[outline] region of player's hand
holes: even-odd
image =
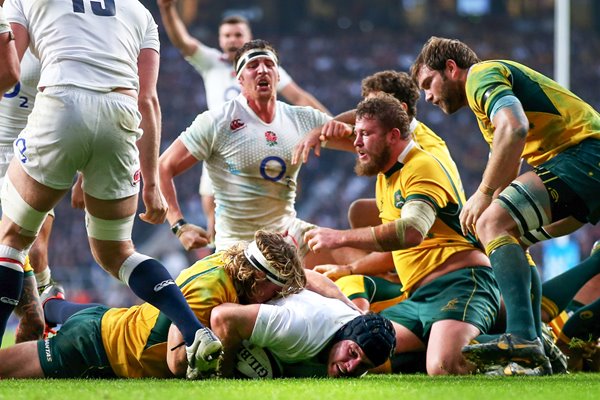
[[[341,247],[344,245],[341,240],[342,236],[342,231],[325,228],[316,228],[312,229],[305,233],[304,238],[304,242],[306,243],[310,250],[316,253],[322,249],[332,249]]]
[[[162,224],[166,219],[168,208],[166,201],[158,186],[148,186],[144,185],[142,193],[142,198],[146,211],[139,214],[140,219],[148,223],[155,224]]]
[[[186,251],[203,247],[207,246],[210,242],[210,235],[202,228],[193,224],[187,223],[180,227],[177,233],[178,238]]]
[[[72,208],[79,209],[85,209],[84,194],[82,187],[82,182],[83,178],[81,173],[79,173],[78,178],[76,182],[73,186],[71,190],[71,204]]]
[[[353,132],[353,129],[351,125],[335,120],[331,120],[322,126],[321,131],[320,140],[324,141],[332,139],[336,139],[347,138],[351,136]]]
[[[312,129],[295,147],[292,157],[292,164],[294,165],[300,162],[305,163],[307,162],[311,151],[314,149],[315,156],[320,156],[321,144],[321,127]]]
[[[459,216],[462,231],[464,235],[471,233],[476,235],[475,226],[479,218],[486,209],[488,208],[492,201],[492,197],[483,193],[478,190],[471,196],[465,204]]]
[[[334,281],[342,277],[347,276],[352,274],[352,270],[350,265],[325,264],[316,266],[313,270],[322,274],[330,279]]]

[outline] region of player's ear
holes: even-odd
[[[446,66],[445,71],[441,72],[444,73],[448,73],[451,78],[454,78],[457,73],[459,72],[459,68],[454,59],[448,59],[446,62]]]

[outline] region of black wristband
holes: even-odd
[[[187,224],[187,220],[186,222],[185,219],[182,218],[177,221],[171,226],[171,230],[173,233],[173,234],[177,235],[178,232],[182,226]]]

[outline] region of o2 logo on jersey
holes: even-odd
[[[260,165],[260,173],[263,178],[270,181],[276,182],[280,180],[285,174],[287,168],[284,160],[279,157],[271,156],[263,159]]]
[[[13,88],[13,90],[4,94],[3,97],[9,99],[17,97],[19,95],[21,87],[21,83],[17,81],[17,83]],[[22,108],[29,108],[28,97],[24,96],[19,96],[20,104],[19,102],[19,107]]]
[[[27,149],[26,142],[24,138],[18,138],[14,143],[14,145],[18,151],[20,155],[20,161],[25,164],[28,160],[27,156],[24,154]]]
[[[98,1],[89,0],[91,10],[94,15],[101,16],[115,16],[116,14],[115,0],[103,0],[104,6],[103,6],[102,2]],[[72,0],[73,6],[73,11],[76,13],[85,13],[84,0]]]

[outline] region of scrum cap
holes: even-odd
[[[383,364],[394,352],[396,342],[395,331],[392,325],[391,321],[375,313],[368,314],[359,316],[347,323],[335,333],[333,343],[343,340],[351,340],[357,343],[362,349],[371,362],[376,366]]]

